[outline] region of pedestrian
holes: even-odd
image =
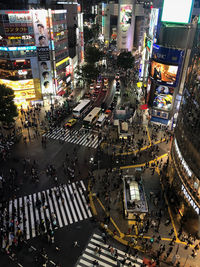
[[[78,243],[78,241],[74,241],[73,246],[76,247],[80,247]]]

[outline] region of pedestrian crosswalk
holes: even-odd
[[[7,207],[9,216],[9,220],[14,226],[14,232],[16,232],[18,227],[23,231],[26,239],[33,238],[41,233],[40,228],[41,221],[46,226],[43,228],[47,228],[47,224],[53,228],[60,228],[77,222],[92,217],[92,214],[87,202],[85,195],[86,188],[82,180],[73,183],[61,185],[57,187],[52,188],[39,192],[25,196],[10,200]]]
[[[85,129],[74,130],[59,128],[55,128],[52,130],[42,135],[52,139],[59,140],[66,142],[77,144],[77,145],[81,145],[96,149],[100,143],[101,141],[98,136],[98,135],[91,132],[92,131],[83,130]]]
[[[140,258],[135,256],[135,257],[131,255],[128,255],[123,251],[108,245],[109,244],[105,244],[102,238],[99,234],[94,233],[82,254],[79,259],[75,267],[89,267],[96,266],[103,267],[124,266],[122,267],[129,266],[133,266],[138,267],[142,265],[143,260]],[[95,262],[96,260],[96,264],[95,266]]]

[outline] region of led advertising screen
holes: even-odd
[[[186,24],[190,22],[192,6],[193,6],[193,0],[164,0],[162,15],[161,21],[163,22],[178,23],[182,23]]]
[[[132,14],[132,5],[121,5],[120,8],[120,24],[123,32],[126,32],[129,28],[131,24]]]
[[[164,86],[159,86],[156,88],[155,95],[153,103],[153,107],[156,108],[167,111],[171,110],[173,97],[174,90],[175,89],[170,87]]]
[[[159,9],[153,8],[152,7],[150,17],[149,32],[149,38],[150,36],[153,40],[154,35],[155,37],[157,23],[158,21]]]
[[[34,83],[33,79],[21,80],[15,81],[4,79],[0,79],[0,84],[4,84],[9,87],[13,89],[14,91],[16,90],[33,89],[34,89]]]
[[[178,66],[171,65],[160,63],[153,61],[151,63],[151,76],[155,81],[160,82],[164,84],[170,85],[174,86],[176,83],[177,78]]]

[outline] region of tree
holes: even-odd
[[[127,71],[127,69],[132,68],[134,64],[134,58],[131,53],[132,52],[122,52],[122,54],[121,52],[117,58],[117,64],[119,68],[120,66],[123,70]]]
[[[87,86],[89,84],[94,80],[96,80],[100,73],[99,69],[92,64],[86,64],[82,66],[78,66],[75,72],[78,77],[77,79],[79,84],[81,82]]]
[[[91,30],[92,28],[92,32],[95,40],[96,39],[97,39],[99,35],[100,31],[100,26],[97,22],[97,24],[93,24]]]
[[[92,46],[88,46],[85,51],[85,61],[89,64],[91,65],[94,64],[99,61],[99,60],[103,58],[103,54],[104,55],[102,51],[101,51],[97,48]]]
[[[10,88],[3,84],[0,84],[0,121],[5,124],[8,125],[13,122],[14,122],[14,116],[15,118],[18,114],[16,105],[15,105],[13,100],[14,98],[14,91]]]
[[[89,44],[87,43],[93,39],[93,33],[91,29],[89,27],[85,26],[84,25],[83,31],[84,29],[84,40],[85,44]]]

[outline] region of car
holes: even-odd
[[[84,93],[84,98],[90,98],[91,96],[91,94],[90,93],[86,93],[85,95]]]
[[[77,119],[70,119],[65,125],[65,127],[69,127],[70,128],[76,124],[77,123]]]
[[[115,93],[116,95],[120,95],[120,90],[118,88]]]
[[[118,73],[116,73],[115,78],[117,80],[121,79],[120,78],[120,74]]]
[[[104,78],[104,86],[108,86],[108,78]]]
[[[90,86],[90,90],[93,90],[95,88],[94,83],[91,83]]]
[[[101,87],[101,83],[98,82],[96,85],[96,89],[100,89]]]

